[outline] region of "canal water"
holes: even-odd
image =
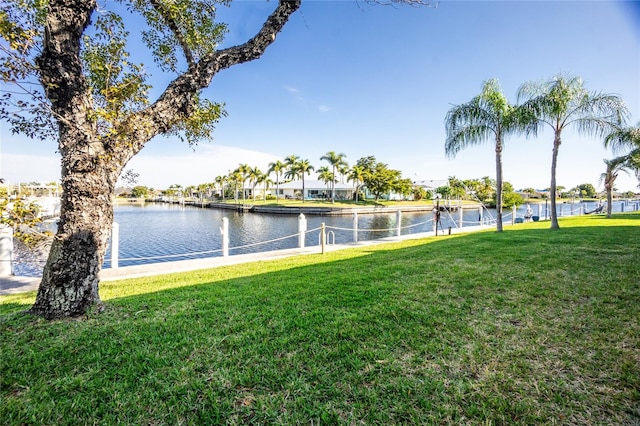
[[[259,214],[158,203],[143,204],[119,205],[115,207],[115,220],[119,225],[119,266],[125,266],[181,260],[222,256],[222,242],[221,229],[224,216],[229,220],[229,254],[233,255],[298,247],[298,215]],[[349,243],[354,241],[354,216],[317,216],[307,215],[307,232],[305,238],[305,246],[318,246],[320,241],[320,226],[325,223],[328,235],[328,243]],[[397,214],[391,209],[391,213],[371,214],[359,214],[357,238],[361,241],[397,235]],[[401,235],[433,231],[433,212],[402,212],[401,217]],[[44,259],[35,259],[31,256],[17,254],[14,265],[14,274],[25,276],[40,276]],[[462,226],[472,226],[495,223],[495,210],[485,208],[481,215],[478,209],[464,209]],[[597,203],[558,204],[559,217],[580,214],[581,208],[587,211],[595,210]],[[439,230],[446,232],[449,227],[455,228],[459,226],[459,213],[442,211]],[[548,217],[547,208],[543,205],[532,205],[533,214],[543,220]],[[521,218],[526,214],[526,204],[517,208],[516,217]],[[504,222],[510,225],[512,213],[510,209],[502,214]],[[110,246],[105,257],[104,268],[110,268]],[[624,209],[621,202],[615,202],[614,211],[618,212]],[[637,209],[637,204],[631,203],[626,204],[626,211]]]
[[[150,203],[143,205],[118,205],[115,210],[115,220],[120,227],[119,266],[189,259],[222,256],[222,218],[227,217],[229,224],[229,254],[233,255],[298,247],[298,215],[241,213],[234,211],[165,204]],[[304,246],[320,245],[320,227],[325,223],[329,243],[343,244],[354,241],[354,221],[352,215],[340,216],[318,216],[306,215],[307,229]],[[358,241],[377,239],[397,235],[397,217],[393,209],[391,213],[371,214],[358,214]],[[433,212],[402,212],[401,217],[401,234],[433,232]],[[481,217],[478,209],[464,210],[462,226],[476,226],[482,222],[489,223],[495,220],[495,209],[484,209]],[[444,231],[459,226],[459,212],[441,212],[440,229]],[[559,215],[563,216],[580,213],[581,204],[558,204]],[[533,205],[533,214],[545,219],[546,207]],[[516,211],[516,217],[523,217],[526,212],[526,204]],[[506,224],[511,222],[511,210],[502,213]],[[587,212],[596,208],[596,202],[584,206]],[[105,257],[105,267],[110,267],[110,250]]]

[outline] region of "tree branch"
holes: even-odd
[[[275,40],[276,34],[280,32],[292,14],[300,8],[301,0],[280,0],[277,8],[267,19],[258,33],[244,44],[214,52],[204,57],[194,65],[170,83],[158,100],[148,107],[132,116],[122,124],[122,131],[117,133],[127,134],[130,149],[125,155],[134,155],[154,136],[168,132],[180,120],[190,115],[193,110],[195,101],[200,90],[208,87],[215,73],[232,66],[259,58]]]
[[[178,26],[174,20],[167,12],[157,0],[150,0],[150,3],[152,6],[164,20],[167,25],[174,34],[176,38],[180,44],[184,53],[185,57],[189,67],[195,65],[194,57],[185,39]]]
[[[210,78],[219,71],[237,64],[247,62],[258,58],[263,54],[267,47],[275,41],[276,34],[280,32],[290,17],[301,5],[301,0],[280,0],[277,8],[266,20],[258,34],[244,44],[218,51],[200,61],[199,66],[201,69],[204,78]]]

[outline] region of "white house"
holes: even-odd
[[[318,180],[305,179],[304,184],[304,199],[327,199],[331,198],[331,185]],[[279,189],[278,197],[290,199],[302,199],[302,179],[280,184],[278,189],[275,184],[271,187],[274,194]],[[354,195],[355,187],[347,184],[335,183],[335,197],[337,200],[346,199],[352,199]]]

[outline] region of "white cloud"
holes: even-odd
[[[298,89],[294,87],[290,86],[285,86],[285,90],[291,94],[296,101],[301,102],[305,102],[305,98],[301,95],[301,91]]]
[[[328,106],[324,105],[319,105],[318,108],[319,111],[322,112],[327,112],[331,110],[332,109]]]

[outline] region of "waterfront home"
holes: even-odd
[[[331,185],[318,180],[304,180],[304,199],[331,199]],[[303,199],[302,188],[302,180],[298,180],[279,184],[279,192],[278,196],[289,199]],[[335,183],[335,197],[337,200],[350,199],[354,198],[355,187],[348,184]],[[275,186],[271,190],[275,193]]]

